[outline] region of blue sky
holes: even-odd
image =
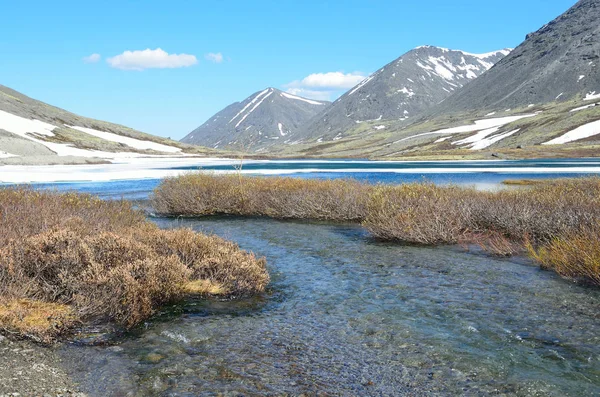
[[[305,1],[178,1],[26,1],[0,0],[2,19],[0,26],[0,83],[32,97],[82,115],[122,124],[150,133],[180,139],[224,107],[268,86],[303,93],[313,91],[311,97],[334,99],[349,85],[417,46],[427,44],[479,53],[517,46],[529,32],[534,31],[572,6],[576,0],[509,0],[494,2],[467,0],[391,1],[385,0]],[[301,81],[314,73],[313,83],[322,87],[307,86]]]

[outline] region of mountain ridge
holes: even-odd
[[[290,143],[290,138],[299,127],[318,112],[321,108],[329,106],[330,102],[313,100],[284,92],[273,87],[269,87],[265,89],[254,93],[242,101],[233,103],[221,110],[200,126],[184,137],[181,142],[193,144],[200,144],[214,148],[242,148],[246,150],[261,151],[280,142]]]
[[[446,48],[427,45],[417,47],[407,52],[386,65],[349,90],[305,125],[294,138],[305,140],[318,139],[329,140],[343,137],[358,124],[368,121],[387,120],[393,119],[403,121],[421,114],[488,70],[499,60],[510,53],[511,49],[504,49],[483,54],[475,54],[460,50],[451,50]]]

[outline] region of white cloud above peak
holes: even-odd
[[[296,80],[283,86],[287,89],[287,92],[309,98],[319,100],[330,100],[340,95],[348,89],[353,87],[366,78],[364,74],[359,72],[347,73],[336,71],[337,72],[315,73],[311,74],[300,80]]]
[[[82,58],[84,63],[96,63],[101,60],[101,55],[96,53],[94,53],[90,55],[83,58]]]
[[[315,73],[311,74],[300,81],[301,86],[314,88],[335,89],[347,89],[353,87],[365,78],[366,76],[360,73],[345,73],[337,71],[339,72]]]
[[[198,63],[196,56],[187,54],[170,54],[160,48],[153,50],[149,49],[132,51],[126,51],[116,56],[107,59],[107,63],[114,68],[124,70],[133,70],[140,71],[153,68],[159,69],[170,68],[179,68],[192,66]]]
[[[215,63],[222,63],[224,60],[222,53],[218,52],[220,53],[209,53],[205,55],[205,59]]]

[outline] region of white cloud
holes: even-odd
[[[330,100],[340,95],[348,89],[353,87],[366,78],[364,74],[359,72],[345,73],[338,71],[337,72],[315,73],[309,75],[301,80],[297,80],[285,85],[287,92],[308,98],[318,100]]]
[[[90,55],[83,58],[83,62],[86,63],[96,63],[101,60],[101,55],[96,53],[94,53]]]
[[[332,91],[322,91],[310,90],[302,88],[289,88],[285,91],[288,93],[306,98],[317,100],[325,101],[329,101],[331,99]]]
[[[197,59],[194,55],[184,54],[170,54],[159,48],[153,50],[149,49],[133,51],[126,51],[119,55],[107,59],[107,62],[111,67],[123,70],[136,70],[140,71],[145,69],[156,68],[175,68],[188,67],[197,64]]]
[[[220,53],[209,53],[205,55],[205,59],[215,63],[222,63],[224,59],[223,55],[219,52]]]
[[[329,72],[327,73],[317,73],[311,74],[300,81],[299,84],[305,87],[329,89],[346,89],[351,88],[362,81],[366,76],[360,73],[348,73],[344,74],[343,72]]]

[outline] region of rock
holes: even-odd
[[[153,363],[157,363],[163,360],[164,358],[165,357],[157,353],[151,353],[147,355],[146,356],[144,359],[145,362]]]

